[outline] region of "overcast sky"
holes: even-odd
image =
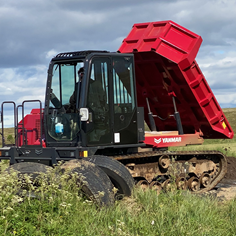
[[[116,51],[135,23],[171,20],[198,34],[204,39],[196,59],[218,101],[223,108],[236,107],[236,0],[128,0],[29,0],[0,0],[0,27],[1,31],[0,44],[0,102],[7,100],[14,100],[18,104],[27,99],[39,99],[44,101],[45,88],[47,75],[47,68],[51,58],[59,52],[93,49]]]

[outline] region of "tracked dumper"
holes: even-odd
[[[112,186],[117,187],[119,196],[130,195],[135,183],[143,187],[153,188],[158,191],[163,188],[168,189],[173,181],[179,189],[189,189],[196,192],[203,192],[212,189],[224,176],[227,170],[227,164],[225,156],[217,151],[168,151],[168,147],[202,144],[204,139],[219,139],[233,138],[234,134],[229,124],[200,69],[195,59],[202,41],[201,37],[177,24],[171,21],[135,24],[116,53],[105,51],[81,51],[60,53],[51,60],[48,71],[44,109],[40,100],[28,100],[17,106],[13,101],[3,102],[1,107],[2,137],[1,159],[8,159],[12,168],[23,173],[45,172],[48,166],[52,166],[63,160],[62,170],[68,169],[84,176],[86,180],[83,184],[85,194],[99,204],[109,204],[113,202]],[[4,136],[4,106],[13,105],[15,134],[15,144],[7,146]],[[25,115],[26,105],[39,103],[39,108],[32,110],[30,114]],[[97,197],[100,191],[105,192],[102,198]],[[20,111],[22,111],[22,120],[18,122]]]
[[[153,131],[145,133],[144,143],[153,148],[160,148],[174,146],[183,146],[193,144],[201,144],[203,139],[232,138],[234,134],[219,105],[201,71],[195,59],[202,41],[201,37],[193,33],[171,21],[165,21],[161,22],[156,22],[139,24],[135,24],[129,34],[124,40],[118,51],[122,53],[134,53],[138,107],[144,107],[144,112],[145,120],[149,128]],[[144,176],[148,182],[153,181],[153,176],[158,176],[169,175],[174,172],[173,167],[178,169],[179,176],[176,179],[177,185],[186,186],[193,191],[206,191],[212,189],[225,175],[227,168],[225,157],[221,153],[216,151],[188,152],[165,152],[155,151],[151,153],[134,154],[124,157],[120,156],[115,158],[127,165],[132,166],[132,158],[134,163],[132,172],[133,176]],[[139,183],[147,185],[147,182],[142,179]],[[169,183],[169,179],[164,179],[164,185]],[[171,160],[175,160],[174,167],[171,163]],[[187,183],[185,177],[187,173],[188,178]],[[152,182],[150,183],[160,185],[160,183]]]

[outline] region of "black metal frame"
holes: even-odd
[[[4,133],[4,104],[13,104],[14,108],[14,130],[15,146],[16,144],[16,124],[17,126],[16,119],[16,113],[15,115],[16,110],[16,106],[15,102],[11,101],[4,101],[1,105],[1,117],[2,127],[2,131],[1,136],[2,134],[2,146],[6,146],[5,142]]]
[[[118,53],[110,53],[107,51],[83,51],[79,52],[75,52],[61,53],[52,59],[49,66],[46,92],[45,97],[44,122],[42,124],[42,104],[40,100],[27,100],[15,108],[14,106],[14,115],[17,114],[17,119],[15,116],[15,133],[17,129],[17,136],[15,146],[8,149],[0,148],[0,152],[2,152],[0,159],[9,159],[11,165],[17,162],[28,161],[45,163],[49,165],[57,164],[58,161],[64,161],[77,158],[82,158],[81,152],[88,151],[88,155],[107,153],[126,153],[129,149],[133,149],[146,146],[141,142],[143,139],[144,127],[142,123],[143,119],[143,111],[137,108],[137,96],[135,92],[135,98],[136,108],[131,123],[137,123],[126,130],[132,129],[136,126],[137,132],[136,142],[129,144],[130,143],[124,144],[118,143],[110,145],[106,145],[92,146],[88,147],[86,141],[86,132],[81,127],[80,137],[72,142],[56,142],[55,140],[49,139],[46,133],[47,127],[47,112],[49,111],[50,93],[52,73],[52,70],[54,63],[60,61],[60,63],[76,60],[84,60],[85,76],[88,70],[91,65],[91,61],[94,56],[102,57],[103,56],[112,58],[112,56],[118,56]],[[24,119],[22,119],[22,129],[23,141],[25,145],[19,147],[18,136],[18,118],[19,108],[22,107],[22,118],[24,117],[24,105],[29,102],[39,102],[40,106],[40,130],[41,128],[40,137],[40,145],[27,145],[27,142],[24,138],[24,134],[26,132],[24,125]],[[87,101],[88,82],[83,84],[80,104],[77,104],[77,109],[85,106]],[[47,147],[42,147],[42,129],[44,125]],[[131,54],[122,54],[122,56],[134,56]],[[135,81],[133,86],[136,86]],[[137,89],[134,87],[134,92]],[[126,139],[129,139],[128,135]],[[3,118],[3,113],[1,115]]]
[[[80,153],[84,151],[88,151],[89,156],[96,154],[115,154],[113,153],[120,154],[126,154],[128,150],[140,147],[144,147],[145,145],[143,142],[138,144],[128,145],[107,146],[101,147],[44,147],[44,148],[38,145],[31,145],[19,147],[14,146],[7,149],[3,148],[0,148],[1,153],[0,160],[10,160],[10,165],[20,162],[36,162],[46,164],[51,166],[55,165],[60,161],[66,161],[74,159],[78,159],[83,158]]]
[[[23,100],[22,107],[22,131],[23,145],[25,140],[25,145],[27,145],[27,134],[26,135],[26,139],[24,140],[24,134],[25,130],[26,132],[27,133],[27,131],[24,126],[24,118],[23,120],[24,114],[24,104],[26,103],[35,102],[39,102],[40,106],[40,144],[42,148],[42,130],[43,126],[42,121],[42,102],[39,100],[25,100],[24,102]],[[17,126],[18,128],[18,124],[17,122]],[[17,136],[17,140],[18,142],[18,138]],[[18,148],[18,145],[17,146]]]

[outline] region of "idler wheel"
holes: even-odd
[[[176,187],[174,183],[169,180],[171,179],[168,179],[164,181],[162,185],[163,186],[163,190],[166,192],[168,192],[172,191],[176,189]]]
[[[188,184],[187,182],[188,187],[190,190],[195,192],[200,190],[200,182],[198,178],[196,177],[192,177],[188,180]]]
[[[209,174],[205,173],[203,173],[200,178],[200,184],[204,187],[208,187],[209,186],[211,182],[211,178]]]
[[[182,190],[186,190],[187,186],[187,182],[185,177],[179,177],[176,179],[176,183],[177,189]]]
[[[149,187],[149,182],[146,180],[142,180],[138,181],[138,183],[136,185],[142,188],[143,191],[146,191]]]
[[[162,188],[162,184],[157,181],[152,181],[150,184],[149,188],[152,190],[156,191],[157,195],[161,192]]]
[[[158,162],[160,167],[163,169],[168,169],[168,168],[170,164],[170,159],[168,155],[164,155],[160,157]]]

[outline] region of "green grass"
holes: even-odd
[[[78,194],[78,188],[74,183],[76,181],[63,181],[58,183],[58,178],[52,178],[51,185],[46,185],[43,177],[41,185],[36,190],[32,184],[29,178],[25,178],[25,187],[27,184],[27,189],[36,191],[37,198],[29,198],[24,192],[20,196],[16,195],[20,187],[14,172],[10,175],[3,172],[0,175],[0,196],[1,200],[0,209],[0,235],[20,235],[25,236],[30,235],[95,235],[112,235],[116,236],[123,235],[146,235],[150,236],[163,235],[169,236],[173,235],[234,235],[236,231],[236,200],[232,200],[228,202],[220,202],[216,199],[208,196],[201,196],[179,191],[163,193],[157,196],[155,192],[150,190],[144,192],[140,189],[135,189],[132,196],[116,202],[114,206],[98,208]],[[4,162],[0,166],[3,170],[3,168]]]
[[[132,196],[116,202],[114,206],[99,208],[78,194],[79,188],[73,184],[76,182],[61,181],[59,184],[56,177],[48,186],[44,180],[39,188],[35,190],[30,180],[26,178],[25,185],[29,191],[34,190],[38,197],[34,198],[29,198],[26,191],[21,192],[20,196],[18,195],[20,186],[15,173],[8,174],[2,170],[8,166],[7,162],[0,162],[0,235],[20,235],[25,236],[30,235],[90,235],[117,236],[121,235],[140,236],[146,235],[150,236],[167,235],[165,236],[186,235],[207,235],[211,236],[220,235],[236,235],[236,199],[226,202],[222,202],[213,197],[196,195],[185,192],[177,191],[166,193],[162,192],[158,197],[155,192],[150,190],[144,192],[140,189],[135,189]],[[208,149],[211,150],[215,149],[220,150],[229,154],[235,154],[236,140],[235,138],[231,140],[207,140],[203,145],[197,146],[189,146],[185,149],[197,150],[198,148],[204,150]],[[234,114],[236,109],[228,109],[225,113],[233,129],[236,130],[235,118]],[[7,137],[12,134],[12,129],[6,129],[5,133]]]
[[[14,132],[14,128],[4,128],[4,133],[5,143],[8,144],[13,144],[14,142],[14,136],[15,136]],[[0,137],[0,147],[2,147],[2,134]],[[0,133],[2,133],[2,129],[0,129]]]
[[[197,150],[215,150],[220,151],[226,155],[229,156],[235,156],[236,158],[236,136],[234,136],[233,139],[205,139],[203,145],[191,145],[184,147],[172,147],[168,149],[171,150],[179,150],[183,151],[186,150],[190,151]],[[236,132],[236,108],[225,108],[227,109],[223,109],[223,111],[226,117],[230,124],[230,125],[234,132]]]
[[[236,108],[224,108],[226,109],[222,109],[226,117],[229,122],[231,127],[232,127],[233,131],[236,132]]]

